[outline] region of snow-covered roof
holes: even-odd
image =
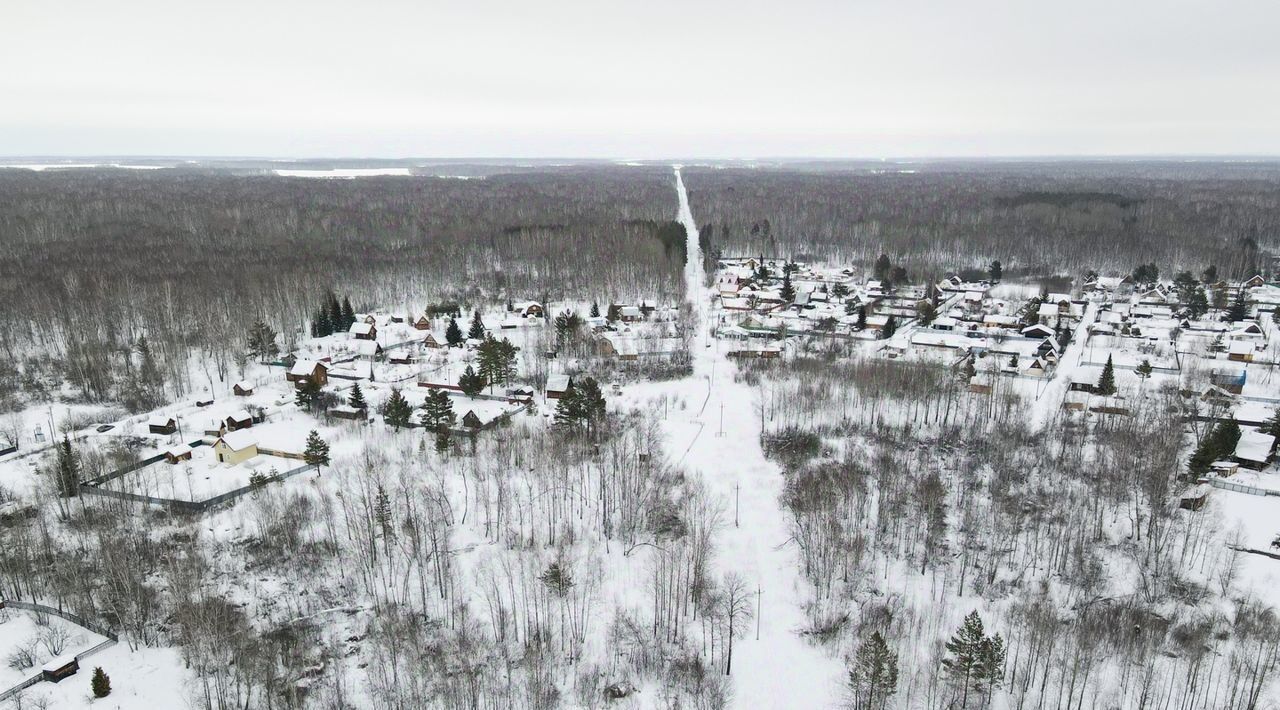
[[[568,390],[570,385],[571,379],[569,375],[560,374],[548,375],[546,390],[549,392],[564,392]]]
[[[186,444],[181,444],[167,449],[164,453],[168,456],[176,458],[192,453],[192,448]]]
[[[248,380],[241,380],[233,386],[242,390],[250,390],[254,389],[255,385]]]
[[[257,437],[249,430],[242,429],[224,434],[219,439],[228,447],[234,451],[240,451],[250,447],[257,445]]]
[[[249,412],[243,408],[230,414],[227,418],[236,421],[252,420]]]
[[[361,321],[357,321],[350,326],[349,333],[356,335],[367,335],[373,332],[374,327],[372,324]]]
[[[301,377],[307,377],[312,375],[317,365],[321,366],[328,369],[327,363],[311,360],[298,360],[292,367],[289,374]]]
[[[1275,436],[1264,434],[1254,429],[1243,429],[1235,450],[1235,457],[1244,460],[1261,463],[1267,460],[1275,443]]]
[[[1249,354],[1254,353],[1256,349],[1254,343],[1249,340],[1232,340],[1229,345],[1228,350],[1230,354]]]

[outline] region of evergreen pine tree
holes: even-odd
[[[570,385],[569,389],[562,394],[557,403],[554,418],[556,426],[562,428],[571,428],[582,419],[583,408],[576,385]]]
[[[592,318],[600,318],[600,310],[598,306],[598,303],[593,301],[590,309],[589,316]]]
[[[331,335],[335,332],[335,327],[330,319],[328,311],[324,308],[320,308],[316,313],[313,319],[313,329],[314,337],[323,337]]]
[[[481,392],[486,385],[485,378],[476,373],[471,365],[467,365],[463,373],[460,377],[458,384],[462,391],[469,396],[473,397]]]
[[[452,427],[456,421],[456,416],[453,410],[451,397],[443,390],[439,389],[431,389],[427,395],[423,407],[423,424],[429,429],[435,431]]]
[[[475,309],[467,336],[470,339],[477,340],[481,340],[485,338],[485,329],[479,311]]]
[[[1144,380],[1152,376],[1153,368],[1148,359],[1144,359],[1135,369],[1135,374]]]
[[[359,386],[358,382],[354,383],[348,398],[348,405],[353,408],[359,410],[363,410],[367,409],[367,403]]]
[[[104,698],[110,695],[112,689],[111,688],[109,676],[105,673],[101,667],[96,667],[91,678],[91,687],[92,693],[95,698]]]
[[[307,378],[298,385],[295,392],[295,403],[301,409],[308,411],[313,411],[319,405],[321,390],[321,386],[311,378]]]
[[[394,535],[394,512],[388,495],[384,487],[379,483],[376,493],[373,512],[374,520],[381,530],[384,541],[389,542]]]
[[[451,347],[456,347],[462,345],[465,340],[458,324],[454,317],[450,317],[446,329],[446,342]]]
[[[852,667],[849,671],[849,685],[853,695],[854,707],[860,710],[872,710],[885,707],[887,698],[895,692],[898,679],[897,654],[890,650],[882,635],[878,632],[874,632],[866,640],[861,643],[856,651]]]
[[[599,384],[594,378],[587,377],[574,386],[578,391],[580,415],[587,425],[589,432],[594,434],[605,417],[607,410],[606,402]]]
[[[273,329],[262,321],[258,320],[249,329],[247,341],[247,351],[250,356],[256,358],[261,362],[277,356],[279,349],[276,343],[277,334]],[[314,336],[315,323],[313,322],[312,327]]]
[[[1114,371],[1112,356],[1109,354],[1095,389],[1095,393],[1104,396],[1111,396],[1116,393],[1116,389]]]
[[[434,446],[435,451],[439,454],[444,454],[449,450],[451,443],[451,433],[449,428],[443,427],[436,431]]]
[[[1237,290],[1236,296],[1227,312],[1227,320],[1233,322],[1243,321],[1247,319],[1248,315],[1248,309],[1245,297],[1244,288],[1242,287]]]
[[[896,319],[894,314],[890,313],[887,318],[880,335],[881,339],[890,339],[896,332]]]
[[[945,645],[948,654],[942,662],[944,671],[955,681],[962,684],[962,696],[960,707],[967,707],[969,692],[975,681],[980,681],[983,673],[982,664],[982,645],[986,638],[982,621],[977,612],[973,611],[965,618],[961,627]]]
[[[330,447],[320,436],[316,430],[311,430],[307,438],[304,453],[304,462],[317,468],[330,464]]]
[[[1261,427],[1259,427],[1259,431],[1268,435],[1275,436],[1280,440],[1280,408],[1277,408],[1275,412],[1271,418],[1265,421]]]
[[[889,257],[885,254],[881,254],[877,259],[874,265],[874,279],[883,281],[889,277],[889,273],[892,265]]]
[[[998,260],[993,260],[989,266],[989,273],[990,281],[994,283],[999,282],[1002,277],[1002,263]]]
[[[1186,308],[1188,316],[1192,319],[1198,319],[1204,316],[1208,312],[1209,306],[1208,299],[1203,287],[1195,289],[1190,296]]]
[[[412,408],[398,389],[393,389],[390,397],[383,406],[382,414],[386,423],[390,425],[397,430],[408,426],[412,416]]]

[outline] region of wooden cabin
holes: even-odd
[[[174,417],[163,415],[154,415],[148,421],[148,431],[152,434],[169,435],[177,432],[177,422]]]
[[[170,448],[164,452],[165,461],[171,465],[175,465],[182,461],[188,461],[192,459],[193,455],[193,450],[189,445],[183,444]]]
[[[218,438],[213,447],[217,461],[230,465],[235,465],[252,458],[258,455],[258,445],[256,437],[250,432],[246,431],[227,432]]]
[[[286,374],[286,379],[297,386],[301,383],[310,381],[322,386],[328,383],[328,365],[324,362],[308,360],[298,360]]]
[[[243,380],[233,385],[233,393],[235,396],[242,397],[249,396],[254,394],[254,384],[246,380]]]

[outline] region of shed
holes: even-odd
[[[149,433],[167,435],[175,433],[177,429],[177,423],[175,418],[167,415],[155,415],[148,419],[148,427]]]
[[[349,329],[349,333],[359,340],[376,340],[377,336],[377,329],[375,325],[368,322],[359,321],[352,324]]]
[[[1201,510],[1207,501],[1207,498],[1211,490],[1211,486],[1204,484],[1199,484],[1184,491],[1180,497],[1179,507],[1186,510],[1197,511]]]
[[[233,385],[233,394],[236,396],[251,396],[254,392],[254,384],[245,379]]]
[[[221,463],[235,465],[254,457],[258,454],[258,443],[256,437],[249,431],[235,431],[226,433],[218,438],[213,447],[217,460]]]
[[[1261,470],[1267,466],[1271,459],[1272,452],[1275,446],[1275,436],[1261,433],[1255,429],[1245,428],[1242,432],[1234,453],[1234,459],[1242,466],[1256,470]]]
[[[306,360],[297,360],[286,374],[286,379],[296,385],[303,382],[312,381],[321,386],[327,384],[328,376],[328,364],[320,361]]]
[[[56,683],[76,673],[79,669],[78,660],[74,654],[66,654],[52,659],[41,667],[41,677],[46,681]]]
[[[572,386],[572,376],[561,374],[557,374],[548,376],[546,387],[546,397],[549,399],[558,399],[564,396]]]
[[[192,459],[193,451],[188,444],[183,444],[170,448],[164,452],[164,456],[167,463],[172,464],[176,464],[183,461]]]
[[[234,431],[241,429],[250,428],[253,424],[253,419],[251,415],[247,410],[241,409],[227,416],[225,420],[227,430]]]

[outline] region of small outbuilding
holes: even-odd
[[[233,394],[240,397],[251,396],[254,392],[254,383],[245,380],[233,384]]]
[[[352,324],[349,329],[349,333],[359,340],[377,340],[377,329],[375,324],[365,321],[359,321]]]
[[[182,461],[192,460],[193,450],[188,444],[182,444],[171,448],[164,452],[165,461],[171,465],[175,465]]]
[[[322,361],[304,360],[297,360],[286,374],[286,379],[297,386],[301,383],[310,381],[322,386],[328,383],[328,364]]]
[[[546,397],[549,399],[559,399],[569,392],[572,386],[572,378],[570,375],[558,374],[548,376],[546,387]]]
[[[154,415],[148,421],[148,432],[154,434],[167,435],[175,433],[177,429],[177,422],[174,417],[165,415]]]
[[[247,410],[241,409],[226,417],[225,422],[226,430],[233,431],[252,427],[254,422],[252,416]]]

